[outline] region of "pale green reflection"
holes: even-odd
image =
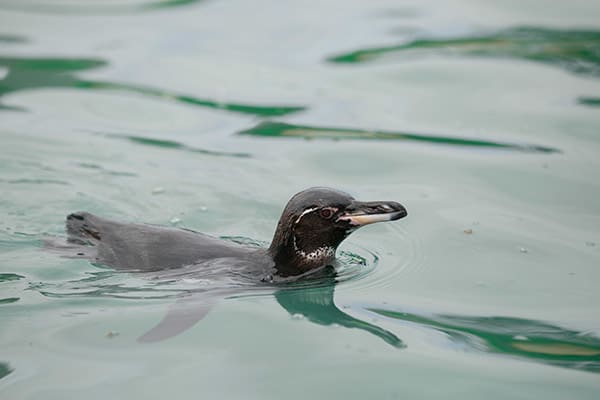
[[[600,373],[600,339],[592,335],[564,328],[544,322],[533,320],[509,317],[479,317],[455,315],[428,314],[422,315],[408,312],[385,309],[371,308],[370,311],[382,316],[394,319],[417,324],[446,334],[450,340],[456,344],[474,351],[482,351],[525,358],[529,360],[562,367],[583,370],[591,372]]]

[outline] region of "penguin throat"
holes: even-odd
[[[336,249],[333,247],[324,245],[309,251],[306,251],[298,247],[296,237],[294,234],[293,241],[294,253],[300,260],[310,268],[321,266],[330,261],[335,257],[335,253]]]

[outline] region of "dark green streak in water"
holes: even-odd
[[[228,103],[221,103],[216,101],[197,98],[189,96],[170,93],[156,89],[147,87],[116,83],[91,81],[78,81],[75,86],[87,89],[110,90],[117,90],[128,91],[149,96],[171,100],[186,104],[203,107],[240,113],[267,117],[274,116],[280,116],[296,112],[305,110],[305,107],[297,107],[281,106],[267,107]]]
[[[111,138],[128,140],[134,143],[150,146],[166,149],[180,150],[193,153],[216,156],[225,156],[243,158],[247,158],[251,155],[247,153],[234,153],[213,151],[192,147],[179,142],[169,140],[149,138],[145,137],[113,134],[106,134],[106,136]]]
[[[0,362],[0,379],[4,378],[5,377],[10,374],[13,370],[8,363],[2,362]]]
[[[65,185],[69,185],[69,183],[65,181],[58,180],[52,179],[27,178],[26,178],[19,179],[14,179],[10,180],[0,179],[0,182],[5,182],[11,184],[32,184],[36,185],[41,184],[46,184]]]
[[[204,0],[150,0],[136,4],[130,4],[126,1],[122,1],[121,4],[104,4],[103,0],[98,0],[94,3],[87,1],[83,4],[52,4],[52,1],[41,1],[13,0],[0,3],[0,9],[14,10],[18,11],[36,13],[57,14],[66,15],[70,14],[87,15],[112,14],[121,14],[134,13],[169,8],[179,7],[201,2]]]
[[[4,282],[13,281],[19,280],[24,278],[24,276],[12,273],[0,273],[0,283]]]
[[[405,140],[458,146],[501,149],[524,152],[553,153],[560,152],[560,150],[554,148],[536,145],[520,144],[488,141],[479,139],[471,139],[445,136],[420,134],[401,132],[379,131],[372,131],[353,129],[316,127],[295,125],[277,122],[269,122],[267,121],[247,130],[239,132],[239,134],[256,136],[273,137],[292,137],[310,139],[314,139],[321,138],[339,140],[392,140],[394,141]]]
[[[202,0],[165,0],[159,1],[151,2],[144,6],[140,6],[146,9],[154,9],[172,7],[183,6],[204,1]]]
[[[25,38],[21,36],[5,34],[0,34],[0,43],[5,43],[3,44],[12,43],[23,43],[27,42],[26,38]]]
[[[579,97],[578,99],[578,103],[584,105],[594,107],[600,107],[600,98],[598,97]]]
[[[501,31],[493,34],[449,39],[418,39],[401,45],[367,48],[329,58],[328,61],[336,63],[364,63],[389,53],[398,53],[411,50],[432,53],[444,52],[460,56],[471,56],[495,58],[509,58],[522,59],[544,63],[566,69],[572,73],[596,76],[600,76],[600,31],[566,30],[556,30],[532,27],[519,27]]]
[[[14,298],[4,298],[0,299],[0,305],[9,304],[14,303],[20,300],[20,298],[16,297],[12,297]]]
[[[522,357],[530,360],[558,366],[600,373],[600,339],[539,321],[505,317],[478,317],[447,315],[420,315],[403,312],[379,309],[369,310],[383,316],[404,321],[415,323],[447,334],[453,342],[463,344],[474,350],[480,350],[507,355]]]
[[[27,110],[21,107],[4,105],[0,103],[0,111],[4,110],[7,111],[18,112],[22,112],[27,111]]]
[[[0,98],[5,95],[26,90],[33,90],[45,88],[69,88],[89,90],[106,90],[127,92],[170,101],[201,107],[227,111],[264,117],[280,116],[304,110],[305,107],[271,106],[257,106],[233,103],[221,103],[216,101],[168,92],[155,88],[110,82],[83,80],[75,76],[75,72],[90,70],[109,65],[106,61],[98,59],[31,58],[14,58],[0,57],[0,66],[9,68],[7,76],[0,83]],[[0,108],[8,109],[11,107],[0,104]]]

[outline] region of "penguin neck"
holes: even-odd
[[[298,246],[294,231],[291,226],[287,227],[280,223],[275,233],[268,252],[274,262],[276,269],[281,276],[289,276],[298,275],[323,266],[332,262],[335,258],[336,248],[324,245],[308,251],[303,249]]]

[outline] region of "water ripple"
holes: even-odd
[[[485,317],[420,313],[410,312],[405,310],[376,307],[367,309],[380,316],[434,330],[445,335],[455,348],[466,349],[478,352],[485,352],[518,357],[537,362],[568,368],[600,373],[600,338],[587,333],[567,329],[541,321],[509,317]]]
[[[162,100],[178,102],[177,103],[262,117],[280,116],[305,110],[304,106],[287,106],[283,105],[261,106],[248,104],[224,102],[171,92],[151,87],[121,83],[80,79],[73,73],[103,67],[108,65],[107,61],[101,59],[85,58],[32,58],[0,57],[0,67],[8,67],[8,73],[4,79],[0,81],[0,98],[10,93],[47,88],[70,88],[84,90],[124,92],[133,93]],[[1,108],[8,109],[12,107],[0,104]]]
[[[24,276],[18,274],[10,273],[0,273],[0,283],[4,282],[13,281],[19,280],[25,278]]]
[[[422,53],[442,53],[457,56],[522,59],[545,64],[565,69],[572,73],[600,77],[600,31],[584,30],[558,30],[536,27],[516,27],[493,33],[445,39],[416,39],[402,44],[361,49],[331,57],[327,60],[333,63],[364,63],[391,53],[401,53],[411,51],[412,55]]]
[[[205,0],[121,0],[115,1],[99,0],[85,1],[85,5],[78,2],[59,0],[46,0],[42,1],[36,0],[8,0],[0,3],[0,9],[4,9],[18,11],[33,13],[70,15],[69,14],[83,15],[118,14],[136,13],[167,8],[180,7],[202,2]]]
[[[14,369],[12,369],[8,363],[4,362],[0,362],[0,379],[4,378],[5,377],[14,371]]]
[[[584,96],[577,98],[577,102],[580,104],[591,107],[600,107],[600,97],[582,97]]]
[[[7,44],[19,44],[26,43],[27,39],[24,37],[18,35],[4,34],[0,34],[0,43]]]
[[[11,304],[16,302],[20,300],[20,298],[18,297],[12,297],[10,298],[0,298],[0,305],[9,304]]]
[[[426,266],[422,243],[418,236],[413,233],[409,234],[403,226],[396,224],[389,224],[386,228],[390,231],[388,236],[393,238],[400,245],[391,251],[382,249],[380,253],[378,251],[359,248],[358,253],[371,256],[369,257],[362,272],[355,271],[350,278],[342,281],[346,283],[348,290],[354,293],[376,293],[386,288],[393,286],[395,282],[402,281],[405,274],[421,273]]]
[[[224,156],[240,158],[248,158],[252,156],[249,153],[233,152],[225,152],[203,149],[189,146],[179,142],[170,140],[128,135],[114,134],[107,134],[105,136],[110,138],[126,140],[138,144],[160,148],[178,150],[194,153],[213,156]]]
[[[557,153],[561,150],[551,147],[533,144],[526,144],[490,141],[482,139],[457,137],[393,131],[364,130],[348,128],[322,127],[295,125],[280,122],[264,121],[252,128],[239,132],[237,134],[264,137],[319,139],[346,140],[405,141],[412,141],[475,148],[489,148],[531,153]]]
[[[44,296],[52,298],[81,297],[106,297],[134,299],[160,299],[175,298],[193,293],[228,290],[253,295],[259,295],[280,289],[293,289],[329,286],[335,283],[358,282],[370,276],[379,263],[379,254],[370,250],[350,244],[339,252],[334,268],[328,267],[296,277],[286,278],[279,278],[264,282],[258,282],[255,275],[248,276],[242,272],[236,273],[227,262],[206,263],[201,269],[197,267],[146,273],[117,271],[98,265],[102,269],[98,271],[86,272],[82,277],[64,282],[30,282],[28,289],[37,291]],[[265,242],[237,236],[225,236],[221,239],[252,247],[265,247]],[[17,278],[10,273],[10,278]]]
[[[11,184],[44,184],[65,185],[69,185],[69,182],[53,179],[31,178],[21,178],[17,179],[10,179],[8,180],[4,179],[0,179],[0,182],[5,182]]]

